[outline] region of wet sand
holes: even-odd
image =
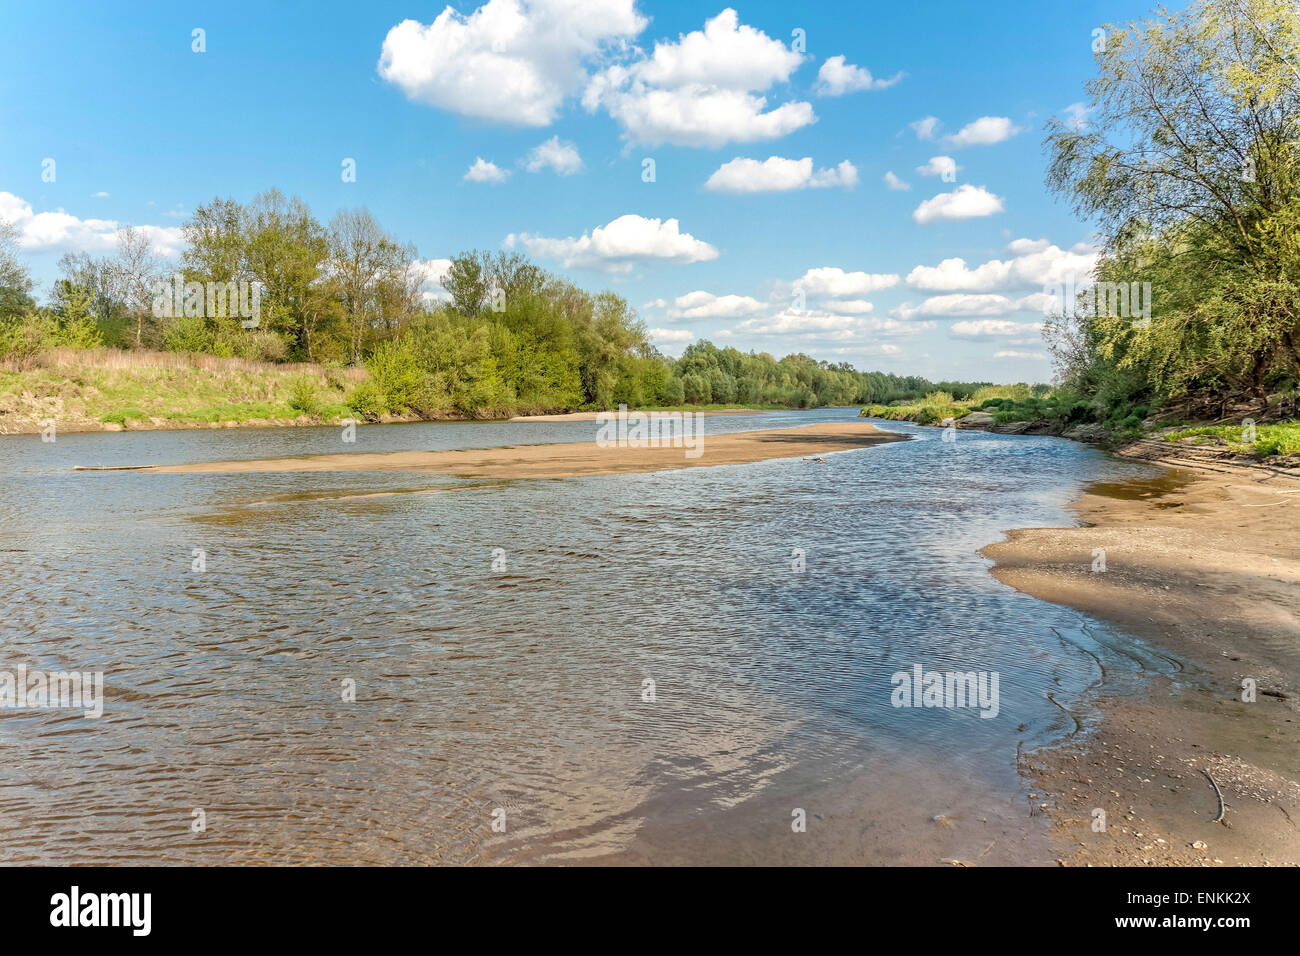
[[[1079,609],[1171,652],[1185,665],[1181,680],[1158,679],[1147,698],[1100,695],[1101,723],[1097,733],[1062,747],[1029,755],[1021,767],[1039,787],[1034,805],[1045,805],[1065,865],[1241,865],[1294,864],[1300,860],[1300,531],[1300,476],[1258,466],[1188,465],[1154,479],[1091,486],[1073,506],[1084,527],[1012,530],[1007,540],[984,549],[999,580],[1035,597]],[[1242,682],[1248,677],[1258,684],[1254,703],[1243,702]],[[1106,832],[1093,832],[1094,810],[1106,811]],[[1105,571],[1093,571],[1097,548],[1105,550]],[[1227,808],[1221,824],[1217,787]]]
[[[633,448],[622,446],[603,447],[594,442],[543,444],[449,451],[335,454],[290,458],[239,460],[160,466],[128,467],[122,470],[163,474],[298,472],[395,472],[450,474],[455,476],[504,479],[573,477],[625,473],[642,473],[693,467],[742,464],[777,458],[810,457],[908,439],[904,435],[882,432],[867,422],[850,420],[792,428],[703,436],[696,457],[687,457],[690,450],[680,447]],[[821,467],[816,461],[809,461],[807,467]]]

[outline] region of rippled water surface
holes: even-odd
[[[6,594],[0,667],[104,671],[107,703],[99,721],[68,711],[0,711],[0,862],[344,862],[785,861],[792,807],[805,808],[828,849],[850,847],[871,824],[818,806],[867,806],[876,825],[916,812],[944,786],[970,793],[979,807],[1010,805],[1019,787],[1016,754],[1071,733],[1101,666],[1119,681],[1167,663],[1074,612],[1039,602],[997,583],[977,550],[1010,528],[1072,523],[1063,507],[1086,480],[1121,480],[1146,473],[1069,441],[965,432],[946,444],[937,430],[887,423],[915,440],[829,455],[825,465],[793,459],[642,475],[497,482],[404,474],[154,475],[71,471],[72,466],[167,463],[335,452],[460,448],[594,439],[594,422],[367,426],[345,447],[334,428],[167,432],[0,438],[0,567]],[[1000,714],[890,707],[890,674],[920,662],[928,669],[999,672]],[[852,409],[709,418],[708,432],[770,428],[853,417]],[[193,548],[206,552],[206,572],[192,572]],[[204,810],[206,831],[193,832],[194,809]]]

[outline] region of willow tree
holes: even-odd
[[[1057,342],[1083,348],[1073,363],[1073,372],[1113,369],[1158,396],[1209,394],[1264,400],[1270,385],[1300,380],[1300,9],[1292,0],[1196,0],[1182,13],[1159,11],[1153,19],[1106,27],[1096,54],[1098,75],[1087,84],[1086,109],[1067,122],[1056,118],[1049,125],[1049,187],[1071,199],[1077,212],[1098,222],[1106,240],[1096,277],[1102,281],[1151,283],[1153,305],[1149,323],[1132,321],[1132,315],[1077,313],[1055,329]]]

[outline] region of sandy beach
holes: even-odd
[[[668,446],[637,448],[622,446],[603,447],[596,442],[560,443],[449,451],[333,454],[307,457],[229,461],[131,468],[125,470],[162,474],[283,472],[396,472],[449,474],[465,477],[508,479],[523,478],[558,478],[623,473],[641,473],[692,467],[743,464],[778,458],[809,457],[907,439],[903,435],[887,433],[864,421],[849,420],[792,428],[704,436],[696,457],[688,456],[686,448]]]
[[[1300,860],[1300,596],[1300,476],[1262,466],[1184,461],[1156,479],[1090,487],[1074,505],[1081,527],[1020,529],[985,550],[1000,580],[1037,598],[1076,608],[1149,642],[1180,660],[1185,670],[1176,682],[1157,677],[1152,693],[1144,698],[1098,695],[1102,721],[1097,733],[1072,744],[1027,756],[1022,767],[1039,786],[1029,802],[1050,815],[1064,865],[1293,865]],[[1106,832],[1093,832],[1094,810],[1106,811]],[[1255,701],[1243,702],[1243,680],[1256,682]],[[1099,548],[1105,551],[1105,571],[1093,570]],[[1129,456],[1151,458],[1149,446],[1132,450]],[[1218,824],[1220,792],[1227,809]]]

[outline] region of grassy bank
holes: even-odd
[[[319,365],[271,363],[199,354],[106,349],[53,349],[22,363],[0,364],[0,434],[36,434],[51,419],[59,431],[71,432],[213,427],[336,424],[344,419],[404,421],[475,418],[455,408],[424,415],[408,410],[376,415],[360,399],[370,378],[365,368],[327,368]],[[786,406],[758,403],[731,403],[644,407],[640,410],[713,411],[727,409],[775,410]],[[572,408],[521,409],[562,414]],[[481,417],[504,417],[507,413],[498,411]]]
[[[328,369],[312,365],[286,365],[172,353],[60,350],[39,356],[26,367],[0,368],[0,433],[38,432],[45,421],[52,419],[60,431],[76,431],[217,426],[330,423],[352,415],[347,395],[366,374],[360,370]]]
[[[1263,460],[1300,454],[1300,422],[1289,420],[1247,426],[1247,418],[1235,423],[1198,423],[1179,418],[1177,413],[1130,401],[1107,408],[1063,389],[1036,396],[1019,386],[981,389],[969,401],[956,401],[949,393],[933,392],[919,402],[867,406],[861,416],[938,426],[950,420],[962,427],[1014,433],[1048,434],[1118,445],[1151,438],[1200,446],[1217,446],[1235,454]],[[1273,413],[1292,407],[1294,396],[1278,396],[1281,400],[1269,406]]]
[[[1060,392],[1020,385],[1007,386],[988,386],[978,389],[967,399],[957,400],[950,392],[936,391],[915,402],[896,402],[889,405],[872,405],[862,410],[864,416],[926,424],[939,424],[948,419],[958,420],[975,412],[989,413],[999,424],[1016,421],[1032,421],[1048,418],[1060,418],[1064,421],[1083,420],[1088,405]]]
[[[1251,430],[1238,425],[1215,425],[1181,428],[1162,436],[1166,442],[1185,442],[1196,445],[1219,445],[1239,454],[1253,455],[1258,458],[1295,455],[1300,454],[1300,422],[1293,421],[1274,424],[1255,425]]]

